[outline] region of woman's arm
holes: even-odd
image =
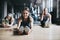
[[[34,18],[30,17],[30,21],[31,29],[33,26],[33,19]]]
[[[51,25],[51,14],[49,14],[49,19]]]
[[[14,23],[14,19],[13,17],[10,25],[12,26]]]
[[[11,24],[7,23],[7,26],[12,26],[14,22],[14,18],[11,18]]]
[[[43,13],[40,18],[41,21],[43,21],[43,15],[44,17]]]
[[[21,24],[22,20],[21,18],[20,18],[19,17],[17,26],[18,30]]]
[[[40,20],[42,21],[43,20],[44,12],[43,10]]]

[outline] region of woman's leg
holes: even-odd
[[[24,29],[27,36],[30,32],[30,29],[27,25]]]
[[[22,25],[19,29],[19,33],[17,34],[23,34],[24,30],[24,27]]]
[[[41,22],[41,26],[44,27],[45,27],[46,21],[47,23],[48,18],[44,18]]]
[[[45,22],[43,21],[41,21],[41,26],[44,27],[45,26]]]

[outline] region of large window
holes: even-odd
[[[43,9],[46,8],[44,7],[48,8],[48,11],[51,12],[53,11],[53,0],[44,0],[42,1]]]
[[[48,3],[47,7],[50,13],[51,12],[53,11],[53,0],[48,0],[47,5]]]

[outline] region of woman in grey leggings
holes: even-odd
[[[29,17],[29,10],[26,6],[22,12],[22,15],[21,16],[18,20],[18,27],[17,27],[19,30],[19,34],[23,34],[21,33],[25,32],[25,34],[28,34],[30,31],[33,25],[33,19],[30,15]]]

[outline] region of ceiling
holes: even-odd
[[[41,3],[42,0],[7,0],[9,4],[9,2],[10,2],[15,5],[20,5],[24,3],[28,4],[32,2],[33,3]]]

